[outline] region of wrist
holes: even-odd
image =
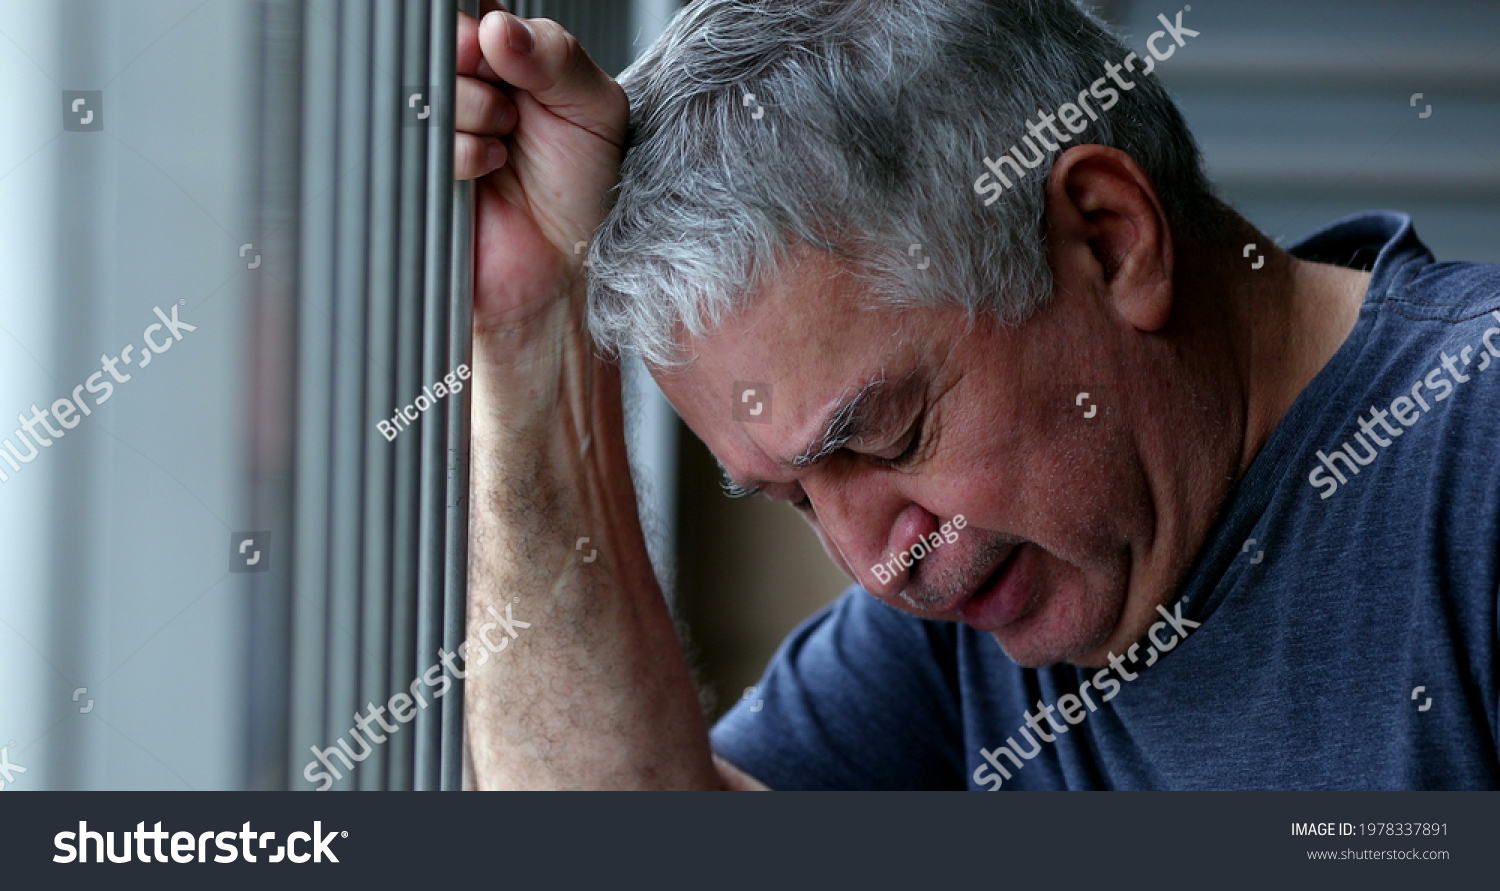
[[[587,336],[562,338],[546,350],[531,344],[524,355],[478,361],[477,342],[471,450],[471,486],[476,515],[470,526],[487,547],[509,554],[508,570],[493,570],[497,578],[509,571],[507,587],[531,588],[536,567],[543,566],[555,581],[562,566],[598,578],[610,578],[609,589],[660,598],[640,524],[625,439],[620,368],[598,356]],[[563,586],[553,592],[560,602],[594,595],[594,589]],[[576,553],[586,537],[588,546]]]
[[[555,495],[587,512],[589,503],[600,506],[621,498],[634,505],[624,433],[620,366],[601,357],[587,331],[580,301],[559,301],[518,325],[476,328],[473,354],[472,405],[472,456],[476,481],[495,487],[506,477],[517,476],[560,490]]]

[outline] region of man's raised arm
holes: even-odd
[[[583,254],[573,246],[587,241],[603,216],[603,198],[618,177],[628,113],[625,94],[557,23],[494,13],[479,22],[462,16],[459,25],[456,168],[460,178],[477,177],[469,637],[508,648],[487,660],[469,660],[465,719],[478,788],[744,788],[748,779],[731,768],[722,775],[710,753],[706,724],[645,547],[626,455],[619,368],[598,358],[587,332]],[[495,621],[508,613],[528,628]]]

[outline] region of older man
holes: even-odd
[[[460,24],[458,169],[478,181],[472,615],[523,591],[536,618],[508,656],[473,670],[466,696],[476,778],[481,787],[702,788],[1424,788],[1498,785],[1496,643],[1500,580],[1500,268],[1434,262],[1404,216],[1382,213],[1343,220],[1284,252],[1213,196],[1190,132],[1144,61],[1068,0],[699,0],[615,84],[557,24],[494,13]],[[623,444],[617,354],[641,354],[675,408],[722,462],[732,495],[757,493],[793,504],[858,586],[794,633],[768,667],[756,712],[743,703],[709,733],[644,548]],[[1150,41],[1152,54],[1187,45],[1192,22],[1177,12]]]

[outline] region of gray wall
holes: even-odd
[[[240,370],[248,261],[237,256],[244,234],[241,200],[248,166],[237,111],[245,107],[245,4],[238,2],[70,3],[29,1],[0,3],[0,178],[0,356],[0,418],[67,396],[129,343],[136,349],[110,399],[0,486],[0,743],[15,741],[9,760],[28,768],[16,788],[197,789],[239,786],[241,780],[243,578],[228,572],[230,533],[243,529],[239,475],[245,381]],[[143,330],[172,305],[195,330],[140,368]],[[101,131],[65,131],[63,90],[102,90]],[[0,436],[16,437],[7,419]]]
[[[1500,262],[1500,3],[1463,0],[1396,2],[1389,0],[1259,0],[1250,2],[1198,2],[1183,16],[1183,24],[1201,32],[1157,68],[1158,75],[1178,100],[1208,159],[1211,177],[1222,186],[1224,195],[1269,235],[1284,244],[1344,215],[1368,209],[1397,209],[1413,215],[1418,233],[1440,259]],[[1163,12],[1172,20],[1182,5],[1139,0],[1121,5],[1128,46],[1141,48]]]

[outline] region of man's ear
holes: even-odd
[[[1049,249],[1055,278],[1063,287],[1083,276],[1093,279],[1100,292],[1107,295],[1114,311],[1138,330],[1150,332],[1163,328],[1171,316],[1173,257],[1170,227],[1153,182],[1128,154],[1113,148],[1092,144],[1072,147],[1057,159],[1048,177],[1046,210]]]

